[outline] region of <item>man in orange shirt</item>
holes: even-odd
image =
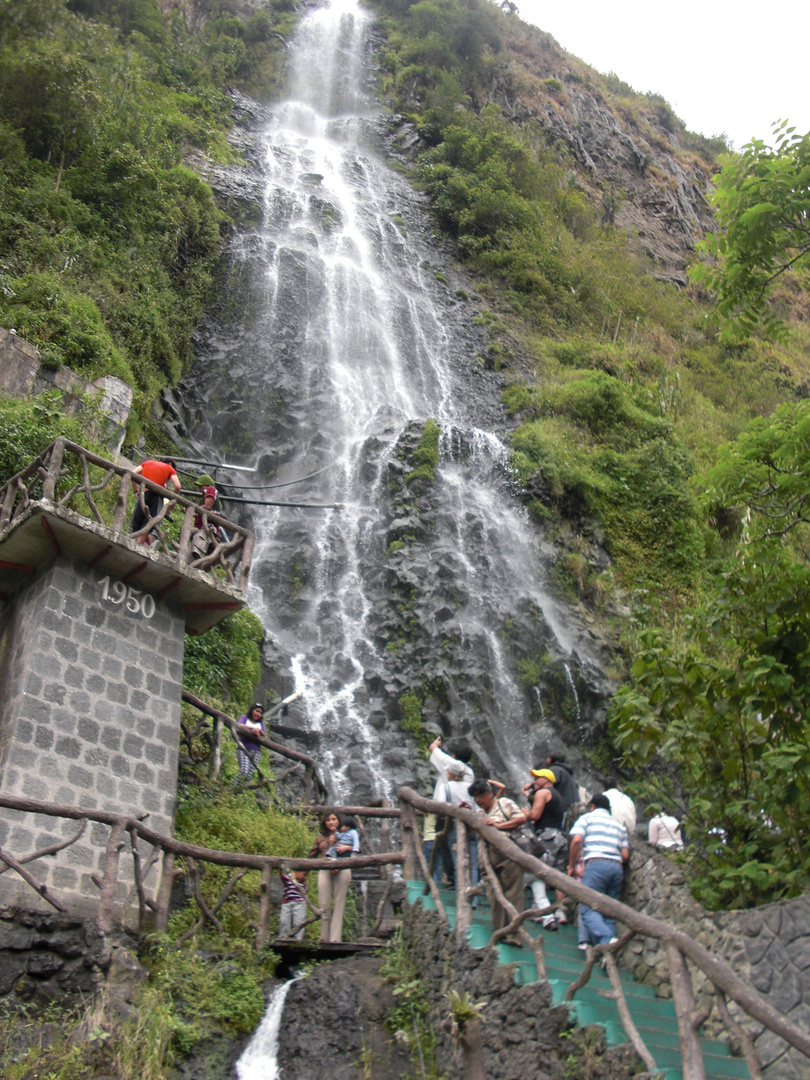
[[[133,471],[133,475],[140,475],[158,485],[166,488],[170,483],[176,492],[180,492],[181,484],[177,475],[175,462],[168,458],[161,460],[147,459]],[[162,500],[159,494],[143,487],[138,489],[138,496],[131,520],[130,531],[134,533],[143,528],[149,520],[156,517],[160,509]],[[154,537],[151,531],[136,538],[138,544],[151,544]]]

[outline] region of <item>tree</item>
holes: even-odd
[[[741,509],[747,520],[746,532],[750,541],[785,536],[810,522],[810,401],[805,400],[797,404],[787,403],[777,408],[770,420],[757,417],[737,440],[721,449],[718,462],[706,475],[707,486],[705,498],[713,510],[719,507]]]
[[[637,773],[648,800],[673,808],[684,824],[688,843],[685,856],[697,895],[709,906],[743,906],[798,893],[810,883],[810,732],[804,718],[810,708],[810,574],[807,567],[794,562],[771,540],[757,556],[740,561],[724,579],[722,587],[707,605],[686,619],[686,643],[675,644],[660,630],[644,630],[635,646],[631,681],[616,696],[611,723],[613,736],[624,751],[626,765]]]
[[[722,449],[717,465],[705,474],[703,502],[718,519],[722,510],[742,524],[741,540],[717,586],[699,608],[684,619],[682,642],[674,643],[661,630],[645,630],[635,644],[631,682],[620,691],[614,703],[613,732],[630,768],[636,769],[650,796],[674,807],[694,842],[686,853],[702,899],[711,905],[739,905],[796,893],[810,883],[810,698],[810,565],[807,558],[810,515],[810,401],[780,406],[770,420],[756,419],[737,441]]]
[[[723,323],[723,336],[730,341],[747,339],[755,330],[777,340],[787,333],[783,321],[768,304],[775,283],[787,270],[810,270],[810,133],[800,136],[784,121],[774,128],[775,145],[772,149],[759,139],[747,144],[740,155],[726,159],[720,173],[714,177],[715,189],[710,197],[720,229],[698,244],[698,250],[709,259],[690,269],[691,279],[715,291],[717,310]]]

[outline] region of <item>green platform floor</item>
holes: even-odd
[[[629,972],[620,971],[621,980],[631,1014],[641,1036],[667,1080],[682,1080],[681,1065],[675,1008],[671,1001],[655,997],[651,987],[635,982]],[[545,959],[554,1004],[562,1004],[566,989],[581,973],[584,963],[584,953],[578,949],[575,926],[563,926],[554,932],[545,931],[537,924],[526,922],[524,926],[532,936],[543,935]],[[567,1004],[573,1018],[579,1025],[598,1024],[604,1029],[608,1046],[617,1046],[628,1042],[614,1001],[601,995],[599,991],[612,989],[607,975],[595,966],[588,984],[576,992],[574,1001]],[[732,1056],[725,1042],[702,1038],[707,1080],[750,1079],[744,1059]],[[529,950],[501,944],[497,948],[499,964],[515,964],[515,981],[518,986],[537,982],[537,972],[533,957]],[[492,933],[489,909],[484,899],[480,897],[467,938],[472,949],[486,947]],[[424,882],[408,882],[409,904],[421,903],[424,910],[437,910],[431,895],[423,896]],[[455,893],[442,888],[441,897],[452,928],[455,924]]]

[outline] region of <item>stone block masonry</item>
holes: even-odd
[[[183,610],[137,590],[137,580],[118,587],[101,570],[60,556],[8,603],[0,630],[0,792],[55,803],[149,816],[149,827],[170,835],[174,820],[184,637]],[[71,847],[27,866],[35,879],[45,884],[74,911],[92,913],[100,891],[91,876],[102,872],[108,829],[95,824]],[[0,809],[0,847],[18,858],[74,834],[77,822]],[[40,906],[38,896],[14,872],[0,874],[0,901]],[[127,906],[135,901],[131,858],[124,848],[119,869],[119,901]],[[159,881],[159,859],[147,879],[147,894],[153,894]],[[151,853],[141,850],[144,865]]]

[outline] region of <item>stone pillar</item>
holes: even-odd
[[[0,791],[60,804],[148,815],[148,826],[166,835],[172,832],[175,807],[184,634],[183,609],[144,593],[125,593],[130,586],[137,591],[137,577],[126,585],[85,564],[61,554],[8,602],[0,629]],[[36,880],[45,884],[74,911],[93,914],[100,892],[90,875],[101,872],[108,828],[91,824],[79,842],[53,856],[27,865]],[[0,846],[17,858],[73,834],[78,823],[0,808]],[[34,908],[44,903],[13,871],[0,874],[0,899]],[[118,900],[126,907],[136,903],[128,844],[120,860]],[[161,863],[158,858],[147,880],[147,895],[156,893]],[[144,865],[150,853],[147,845],[140,845]]]

